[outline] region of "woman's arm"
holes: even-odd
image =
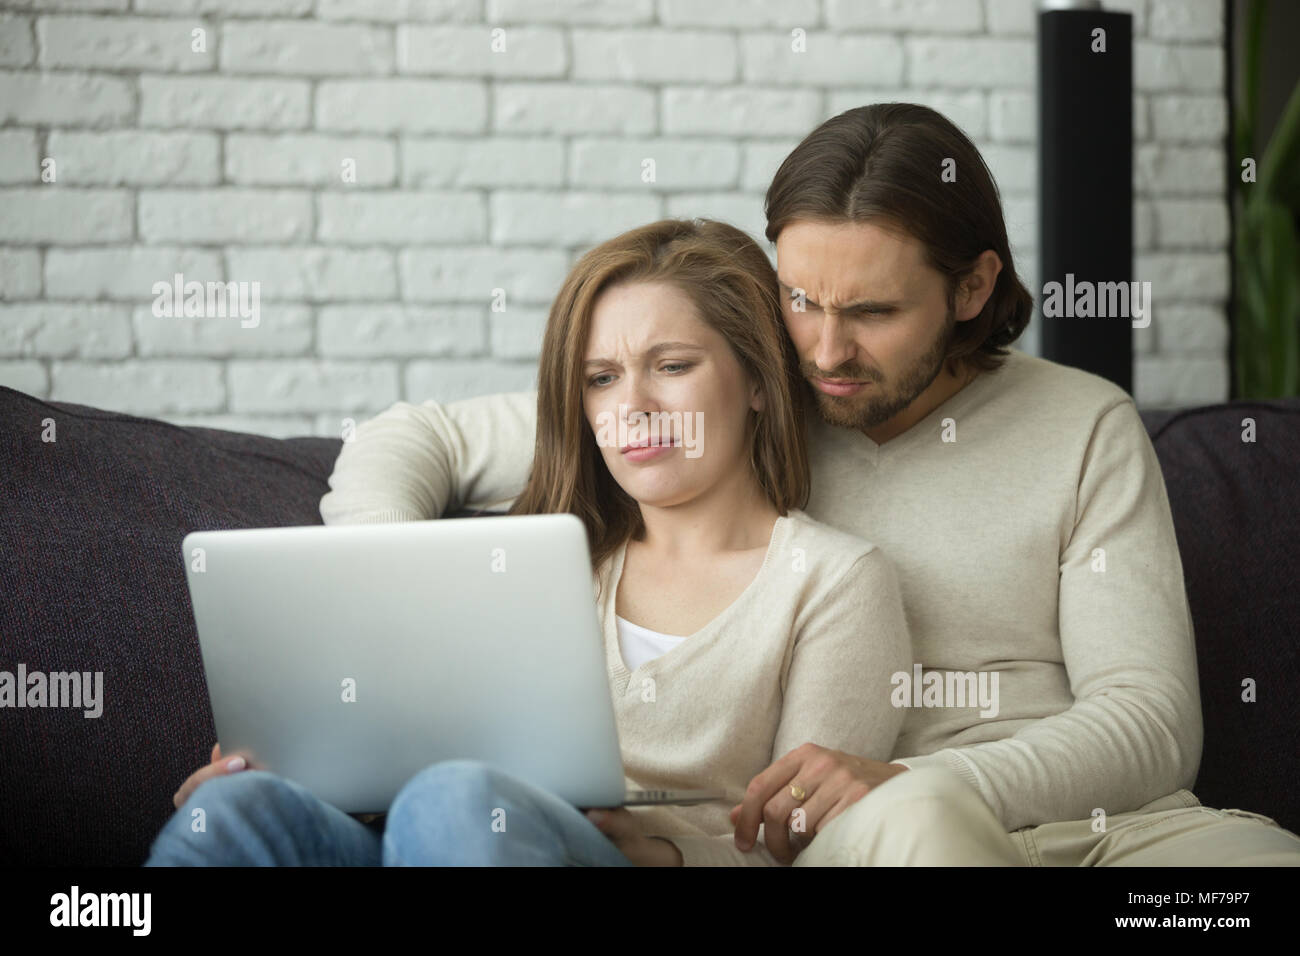
[[[893,674],[912,671],[912,647],[898,578],[892,563],[878,547],[861,556],[809,611],[796,637],[785,685],[782,715],[773,745],[772,760],[807,742],[881,761],[889,760],[906,712],[892,705]]]
[[[319,508],[324,524],[344,524],[437,518],[458,507],[504,510],[523,489],[531,468],[535,440],[536,392],[515,392],[480,396],[446,404],[429,401],[418,404],[398,402],[375,417],[359,424],[351,440],[345,440],[328,481],[331,490],[322,497]]]

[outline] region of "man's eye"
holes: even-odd
[[[689,363],[670,363],[670,364],[663,366],[661,370],[666,371],[673,368],[678,368],[684,370],[688,369],[691,367]]]

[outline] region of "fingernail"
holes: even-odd
[[[228,761],[226,764],[226,769],[231,772],[243,770],[246,765],[245,759],[241,756],[236,756]]]
[[[597,810],[588,810],[587,813],[588,819],[594,824],[598,825],[605,820],[606,816],[605,812]]]
[[[741,838],[736,838],[735,842],[738,849],[747,852],[752,847],[753,843]]]

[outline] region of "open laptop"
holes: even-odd
[[[341,526],[317,526],[192,532],[181,545],[215,723],[223,753],[246,750],[255,761],[348,813],[385,812],[404,783],[429,764],[458,757],[482,760],[548,790],[579,808],[658,804],[688,805],[726,798],[723,790],[626,791],[585,528],[574,514],[484,517]]]

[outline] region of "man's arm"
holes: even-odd
[[[445,404],[429,401],[418,404],[400,402],[357,426],[353,439],[344,443],[328,481],[331,490],[320,499],[320,512],[325,525],[439,518],[455,507],[506,509],[521,492],[530,473],[535,442],[537,392],[530,391],[487,395]]]
[[[1029,725],[1006,739],[893,760],[911,768],[937,764],[950,767],[980,792],[1008,831],[1045,822],[1085,819],[1098,807],[1108,814],[1127,811],[1194,783],[1203,744],[1194,634],[1168,498],[1160,465],[1135,406],[1127,398],[1100,416],[1085,455],[1077,493],[1074,529],[1061,551],[1058,616],[1063,657],[1075,702],[1068,710]]]

